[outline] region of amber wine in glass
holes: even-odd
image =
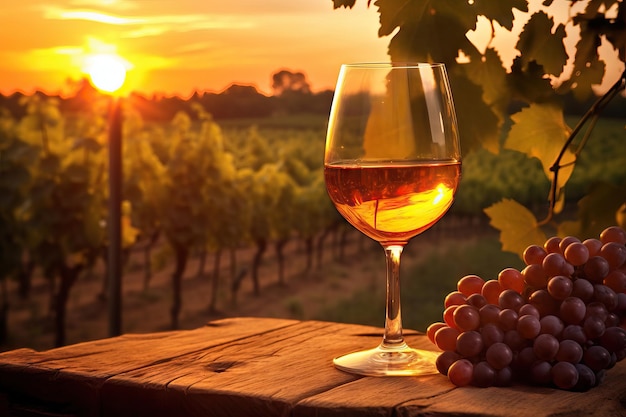
[[[392,375],[421,375],[437,373],[435,366],[436,352],[410,348],[403,339],[400,300],[400,256],[409,240],[435,224],[452,205],[461,176],[461,159],[459,138],[454,107],[446,70],[444,64],[410,63],[342,64],[333,100],[325,146],[324,171],[327,191],[336,208],[348,222],[363,233],[381,244],[386,256],[387,272],[386,317],[383,338],[377,347],[340,356],[334,359],[335,366],[342,370],[363,375],[379,376]]]

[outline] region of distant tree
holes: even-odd
[[[280,70],[272,75],[272,87],[274,92],[274,96],[280,96],[289,92],[294,92],[306,94],[310,94],[311,92],[310,86],[306,79],[305,73],[299,72],[292,72],[288,70]]]

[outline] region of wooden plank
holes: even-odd
[[[83,415],[100,415],[101,402],[100,393],[101,387],[106,380],[118,374],[164,362],[228,342],[243,339],[255,334],[261,335],[274,329],[291,326],[299,322],[291,320],[249,318],[251,319],[226,319],[210,323],[202,328],[186,331],[178,331],[149,334],[124,335],[117,337],[73,345],[41,352],[25,349],[14,350],[0,354],[0,389],[13,397],[20,395],[20,401],[41,402],[56,410]]]
[[[377,346],[382,337],[382,330],[366,326],[307,321],[263,335],[255,336],[147,368],[126,373],[107,380],[103,388],[104,416],[124,416],[153,414],[160,411],[162,415],[197,416],[210,415],[214,416],[245,415],[265,416],[284,415],[319,415],[323,411],[332,413],[341,408],[340,401],[365,415],[388,415],[394,405],[415,398],[415,382],[406,386],[405,378],[365,378],[338,371],[332,364],[332,357],[355,350]],[[328,393],[361,380],[370,380],[393,385],[382,402],[380,387],[369,384],[368,392],[358,389],[350,394],[353,398],[340,397],[326,409],[323,403],[316,403],[310,408],[305,401],[321,393]],[[432,396],[451,389],[448,383],[426,385],[422,395]],[[416,347],[432,348],[424,336],[412,338]],[[128,397],[140,398],[136,407],[128,403]],[[158,404],[158,409],[148,409],[140,404]],[[397,388],[405,383],[404,391]]]

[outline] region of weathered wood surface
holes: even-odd
[[[130,335],[79,344],[42,352],[20,349],[0,354],[0,416],[234,416],[525,416],[626,416],[626,362],[621,362],[609,371],[602,385],[586,393],[575,393],[552,389],[521,386],[506,388],[455,388],[441,375],[422,377],[360,377],[335,370],[330,358],[346,352],[376,345],[380,340],[382,330],[372,327],[313,321],[249,318],[218,320],[196,330]],[[432,349],[425,336],[408,333],[407,339],[413,346]]]

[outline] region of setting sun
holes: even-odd
[[[125,81],[128,64],[124,59],[117,55],[113,54],[96,54],[88,56],[86,60],[84,71],[90,78],[95,87],[106,92],[114,92],[121,88]]]

